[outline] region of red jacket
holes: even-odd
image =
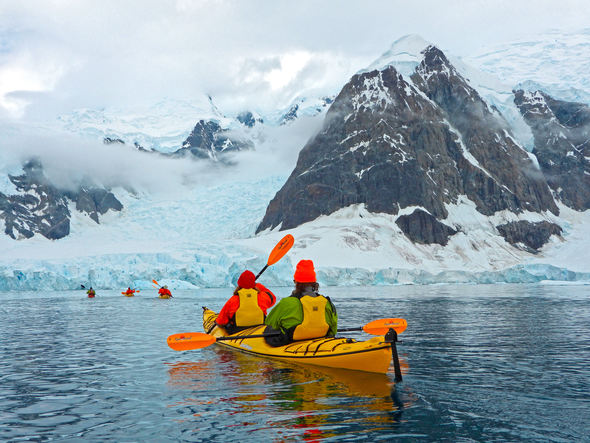
[[[161,287],[158,292],[161,295],[171,295],[171,293],[169,289]]]
[[[225,304],[219,314],[216,321],[220,325],[225,325],[230,322],[233,318],[240,305],[239,296],[235,293]],[[263,310],[265,317],[267,313],[267,309],[274,305],[276,301],[276,297],[270,290],[260,283],[256,283],[255,287],[258,291],[258,306]]]

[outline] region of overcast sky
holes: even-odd
[[[227,108],[268,108],[284,105],[299,93],[311,91],[337,92],[349,76],[378,58],[397,38],[414,33],[457,55],[470,56],[486,47],[552,29],[571,31],[589,26],[588,1],[488,1],[476,0],[454,1],[352,1],[208,0],[130,1],[0,0],[0,117],[18,119],[50,117],[81,107],[98,107],[124,104],[128,106],[165,97],[190,99],[204,93],[211,94]]]

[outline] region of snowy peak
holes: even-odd
[[[364,70],[359,71],[359,74],[375,70],[383,70],[389,66],[393,66],[400,73],[408,76],[413,73],[416,67],[422,59],[422,53],[430,44],[420,36],[415,34],[410,34],[403,37],[395,41],[387,51]]]
[[[283,187],[271,202],[258,230],[273,228],[289,229],[354,204],[363,204],[369,212],[403,216],[398,225],[412,241],[446,243],[446,238],[456,234],[460,227],[446,226],[443,221],[448,217],[447,207],[467,196],[480,214],[491,216],[501,210],[516,214],[526,211],[538,213],[558,211],[545,180],[533,172],[535,167],[528,155],[511,137],[505,121],[490,112],[485,102],[458,72],[440,49],[430,45],[422,53],[422,59],[408,80],[389,64],[385,69],[359,72],[345,85],[328,112],[322,131],[306,145],[300,154],[297,166]],[[545,227],[541,225],[518,225],[521,238]]]

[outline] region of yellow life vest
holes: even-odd
[[[300,300],[303,310],[303,322],[295,328],[293,334],[293,340],[302,340],[314,338],[325,337],[329,329],[329,325],[326,321],[326,305],[328,301],[323,295],[313,297],[305,294]]]
[[[235,314],[235,324],[239,327],[260,325],[264,323],[264,313],[258,304],[258,291],[255,289],[241,289],[238,291],[239,301],[240,305]]]

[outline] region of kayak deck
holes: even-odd
[[[348,369],[385,374],[388,370],[392,357],[390,344],[385,342],[384,336],[377,336],[365,341],[357,341],[353,339],[330,337],[296,341],[285,346],[275,347],[269,346],[263,338],[256,338],[244,339],[240,336],[262,334],[265,328],[264,324],[244,330],[232,335],[236,340],[217,341],[219,345],[254,355],[294,362],[328,367]],[[228,336],[225,330],[215,324],[216,313],[204,307],[203,318],[204,331],[216,337],[224,337]]]

